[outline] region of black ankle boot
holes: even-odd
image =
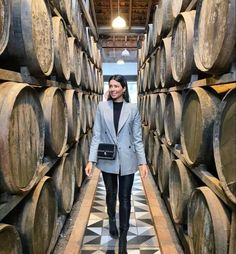
[[[116,224],[116,219],[114,218],[109,218],[109,232],[112,238],[118,238],[118,230]]]
[[[121,233],[119,239],[119,254],[127,254],[127,233]]]

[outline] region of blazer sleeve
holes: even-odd
[[[134,114],[133,129],[133,138],[135,149],[137,155],[138,165],[145,164],[147,164],[146,159],[143,142],[142,141],[142,137],[141,120],[140,116],[137,106]]]
[[[93,129],[93,135],[90,147],[89,158],[88,160],[93,162],[97,162],[97,154],[98,146],[100,142],[101,126],[101,111],[99,105],[98,105],[96,113],[95,118]]]

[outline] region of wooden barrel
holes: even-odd
[[[87,123],[87,129],[89,128],[91,129],[93,125],[92,118],[92,105],[90,95],[86,94],[84,94],[83,103],[85,104],[83,105],[87,116],[86,115]]]
[[[7,0],[1,0],[0,3],[1,8],[0,9],[0,55],[2,54],[6,47],[8,42],[9,37],[10,23],[11,17],[10,2]]]
[[[80,146],[81,146],[81,142],[80,141],[75,144],[75,145],[72,149],[71,153],[75,154],[74,155],[74,163],[75,179],[75,183],[78,188],[80,188],[83,180],[83,171],[84,169],[82,163],[82,158],[81,154],[83,151]]]
[[[195,179],[190,170],[185,167],[181,160],[177,159],[177,160],[172,161],[169,178],[169,190],[170,204],[173,218],[176,224],[187,224],[187,205],[192,193],[197,186]]]
[[[181,124],[182,106],[182,97],[181,93],[175,92],[170,92],[167,96],[165,100],[164,122],[164,127],[166,142],[170,145],[180,144],[180,128]]]
[[[79,91],[78,96],[80,108],[80,121],[81,131],[84,133],[86,133],[88,124],[87,123],[88,120],[87,119],[86,107],[84,99],[84,95],[81,91],[80,93]]]
[[[53,26],[54,44],[54,53],[55,57],[54,64],[54,70],[58,78],[64,81],[65,80],[69,80],[70,76],[70,58],[68,40],[65,28],[63,21],[60,17],[54,16],[52,19]]]
[[[146,113],[148,115],[149,119],[148,121],[150,130],[156,130],[156,125],[157,109],[157,94],[150,94],[150,96],[148,97],[150,97],[147,108]]]
[[[148,24],[147,29],[147,39],[145,51],[145,55],[148,56],[151,51],[152,53],[153,47],[153,24]]]
[[[161,88],[161,82],[160,75],[161,71],[160,64],[161,60],[160,47],[158,47],[157,51],[156,49],[155,58],[155,87],[157,88]]]
[[[65,100],[67,108],[68,116],[68,136],[67,141],[68,143],[72,143],[78,140],[80,135],[80,119],[79,117],[80,107],[78,98],[77,93],[75,90],[69,89],[71,90],[65,90],[64,93]]]
[[[149,136],[150,131],[148,126],[144,126],[143,124],[142,129],[142,134],[144,146],[146,156],[147,154],[148,156],[149,146],[148,142]]]
[[[81,51],[81,85],[84,89],[88,89],[89,88],[89,84],[88,71],[89,71],[88,60],[87,54],[83,51]]]
[[[68,128],[68,114],[63,91],[61,89],[54,87],[50,87],[43,91],[40,95],[40,99],[42,106],[44,114],[45,126],[45,154],[53,157],[56,156],[61,156],[63,153],[67,142]]]
[[[0,158],[0,169],[1,181],[0,185],[3,190],[10,192],[22,192],[27,191],[32,188],[35,180],[34,177],[35,176],[37,167],[42,163],[44,151],[44,137],[45,133],[44,126],[44,121],[42,108],[37,94],[35,90],[27,84],[10,82],[7,82],[0,85],[0,145],[1,149]]]
[[[235,172],[236,158],[236,119],[235,115],[236,109],[236,89],[230,90],[223,99],[219,107],[219,111],[216,118],[214,125],[214,141],[213,139],[214,155],[217,172],[225,192],[232,202],[236,203],[236,176]]]
[[[192,254],[219,254],[228,253],[228,244],[229,240],[230,224],[229,215],[224,205],[218,197],[207,187],[200,187],[195,190],[191,197],[188,207],[188,234],[192,242],[193,250]]]
[[[153,90],[157,88],[158,88],[156,84],[156,59],[155,55],[152,55],[150,58],[149,70],[148,81],[148,90]]]
[[[213,126],[214,122],[217,112],[220,101],[213,92],[208,91],[201,88],[194,88],[189,90],[185,97],[182,114],[181,125],[181,142],[183,153],[185,159],[189,165],[196,165],[201,164],[212,165],[213,159]]]
[[[149,164],[153,164],[152,163],[154,148],[154,132],[150,131],[148,137],[148,152],[147,157]]]
[[[34,253],[36,254],[47,253],[56,225],[58,206],[56,196],[56,194],[52,178],[44,176],[38,184],[35,189],[27,198],[20,212],[16,215],[18,222],[16,227],[21,237],[24,253]]]
[[[80,170],[82,173],[82,181],[84,177],[84,170],[86,166],[88,160],[89,152],[89,146],[88,135],[86,134],[82,136],[79,143],[78,157],[77,160],[79,160],[80,166]]]
[[[71,3],[72,6],[71,11],[72,11],[71,16],[71,28],[72,34],[76,37],[78,41],[81,41],[82,33],[82,24],[83,26],[82,20],[81,11],[78,0],[72,0]]]
[[[156,16],[157,18],[155,21],[157,28],[156,26],[157,31],[157,35],[162,37],[163,38],[170,32],[174,17],[173,19],[171,0],[160,0],[158,4],[158,8]]]
[[[193,46],[194,26],[194,22],[196,11],[192,11],[186,12],[181,13],[176,17],[173,29],[172,37],[171,50],[171,61],[172,75],[176,82],[187,84],[191,79],[191,75],[193,71],[196,67],[195,66],[193,54]]]
[[[164,118],[165,106],[166,94],[164,93],[159,93],[157,96],[157,103],[156,101],[157,108],[156,125],[156,130],[159,136],[161,136],[164,132]]]
[[[168,193],[169,188],[169,174],[171,166],[171,157],[170,152],[166,146],[165,145],[161,145],[158,156],[158,170],[157,174],[158,180],[158,185],[160,189],[161,193]]]
[[[152,173],[155,177],[157,175],[158,171],[158,156],[160,148],[160,146],[161,144],[159,139],[157,135],[154,135],[153,153],[152,162]]]
[[[178,14],[185,11],[190,3],[192,1],[190,0],[171,0],[172,12],[174,18],[177,17]]]
[[[59,213],[63,214],[67,214],[71,211],[74,199],[75,181],[75,177],[74,164],[72,153],[70,154],[67,153],[63,155],[63,156],[60,160],[59,164],[55,167],[55,170],[53,174],[53,178],[55,185],[57,194],[58,202]]]
[[[229,67],[232,61],[235,51],[236,29],[236,20],[235,18],[236,4],[235,0],[228,0],[217,2],[219,1],[211,0],[207,1],[199,0],[197,6],[194,31],[194,57],[197,68],[202,71],[213,74],[220,74],[225,72]]]
[[[148,82],[149,76],[148,78],[149,72],[149,68],[150,64],[149,61],[146,61],[144,66],[143,81],[143,90],[144,92],[148,91]]]
[[[160,34],[158,34],[157,29],[158,24],[157,23],[158,16],[159,14],[158,15],[159,10],[158,9],[158,5],[155,5],[155,9],[153,17],[153,48],[154,48],[158,45],[159,45],[161,37],[160,38]]]
[[[23,1],[19,0],[15,0],[11,7],[12,11],[9,41],[7,48],[8,52],[11,56],[16,57],[19,61],[19,65],[26,65],[31,73],[37,76],[44,75],[50,75],[52,71],[53,67],[54,58],[53,41],[52,26],[51,15],[50,10],[46,1],[44,0],[40,0],[36,1],[28,0]]]
[[[174,85],[174,83],[175,83],[172,75],[171,64],[171,37],[166,37],[168,38],[162,39],[160,47],[160,74],[161,86],[164,88],[168,88]]]
[[[22,250],[21,240],[17,231],[14,226],[8,224],[4,224],[0,223],[0,244],[1,248],[0,250],[0,254],[21,254],[23,253]]]
[[[54,5],[60,13],[65,21],[68,23],[66,24],[71,24],[72,22],[72,0],[49,0],[52,1]],[[73,7],[75,7],[74,5]]]
[[[69,37],[71,38],[68,38],[69,51],[70,61],[70,79],[71,81],[75,86],[79,86],[81,81],[81,51],[79,47],[77,46],[76,39],[73,37]]]
[[[149,115],[147,114],[148,108],[149,103],[150,105],[151,95],[152,94],[148,94],[144,97],[146,97],[145,101],[143,102],[145,102],[144,107],[144,124],[148,126],[149,124]]]

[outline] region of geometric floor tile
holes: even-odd
[[[130,226],[127,238],[127,246],[129,254],[160,254],[159,245],[153,225],[152,220],[147,202],[140,177],[138,173],[135,174],[133,189],[132,187],[131,205]],[[111,238],[109,234],[109,225],[108,216],[106,211],[106,207],[105,194],[106,196],[105,187],[101,176],[100,177],[90,214],[89,220],[87,226],[84,236],[81,254],[113,254],[117,253],[118,247],[118,239]],[[119,203],[117,199],[117,225],[119,228],[119,206],[118,208]]]

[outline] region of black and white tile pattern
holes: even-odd
[[[142,184],[139,174],[136,172],[132,193],[131,202],[132,208],[131,206],[130,226],[127,238],[128,254],[161,254],[158,242],[153,225]],[[111,238],[109,234],[108,221],[108,217],[106,212],[105,193],[105,189],[102,177],[100,177],[92,207],[83,242],[83,246],[80,254],[100,254],[104,253],[111,254],[118,253],[118,239]],[[118,203],[117,206],[117,225],[119,225],[118,217]]]

